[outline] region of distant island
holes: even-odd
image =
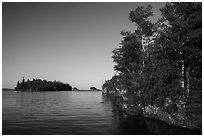
[[[71,90],[76,91],[101,91],[101,90],[94,87],[90,87],[90,89],[89,90],[85,89],[79,89],[75,87]]]
[[[78,89],[75,87],[74,86],[73,91],[78,91],[80,89]]]
[[[38,79],[34,79],[31,81],[28,79],[26,82],[23,76],[22,82],[19,82],[18,80],[16,87],[15,86],[15,91],[71,91],[72,89],[72,88],[69,84],[65,84],[61,82],[57,81],[50,81]]]
[[[90,87],[90,90],[93,91],[102,91],[94,87]]]

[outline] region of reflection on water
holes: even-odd
[[[60,135],[65,134],[75,135],[76,134],[80,135],[91,134],[101,135],[104,134],[201,134],[201,131],[196,131],[188,130],[181,128],[177,128],[173,126],[170,126],[162,122],[145,118],[137,118],[129,116],[125,116],[117,111],[115,107],[115,97],[108,95],[102,95],[101,92],[86,91],[76,92],[63,91],[59,92],[21,92],[3,91],[2,96],[2,130],[3,134],[25,134],[29,135],[34,134],[40,135],[47,134],[56,134]]]

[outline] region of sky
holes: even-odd
[[[15,88],[17,81],[21,81],[24,76],[25,80],[30,79],[37,78],[51,81],[55,80],[70,84],[72,87],[76,87],[79,89],[88,89],[92,86],[100,89],[104,81],[110,79],[114,74],[114,64],[112,58],[111,58],[113,50],[118,47],[122,39],[120,34],[121,30],[132,31],[135,29],[135,25],[128,20],[129,12],[139,6],[144,6],[151,4],[153,7],[154,16],[151,20],[155,21],[160,17],[160,13],[159,9],[165,5],[165,3],[154,2],[150,3],[144,2],[145,3],[138,2],[128,3],[124,2],[104,3],[97,2],[93,3],[89,2],[85,3],[80,2],[76,3],[67,2],[67,3],[14,3],[2,3],[2,87],[9,88]]]

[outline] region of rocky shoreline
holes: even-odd
[[[167,113],[162,111],[159,107],[153,106],[147,106],[146,108],[145,106],[142,116],[155,119],[163,121],[171,125],[174,125],[180,127],[191,129],[202,129],[202,121],[199,121],[189,120],[182,115],[178,113],[173,113],[175,114],[171,115]]]
[[[168,124],[184,128],[195,130],[202,130],[202,117],[200,117],[196,119],[189,120],[182,112],[182,111],[176,113],[170,114],[166,113],[168,112],[161,111],[163,110],[155,105],[149,105],[145,107],[141,106],[140,104],[138,105],[130,105],[124,102],[121,95],[114,95],[116,99],[116,103],[117,109],[121,112],[126,115],[139,116],[145,117],[162,121]]]

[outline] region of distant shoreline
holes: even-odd
[[[75,92],[80,91],[103,91],[101,90],[71,90],[73,91],[77,91]]]
[[[83,91],[103,91],[101,90],[70,90],[74,92]],[[14,89],[6,88],[2,88],[2,90],[9,91],[16,91]],[[35,91],[24,91],[27,92],[37,92]],[[36,91],[39,92],[47,92],[45,91]]]
[[[2,90],[10,90],[14,91],[14,89],[6,88],[2,88]]]

